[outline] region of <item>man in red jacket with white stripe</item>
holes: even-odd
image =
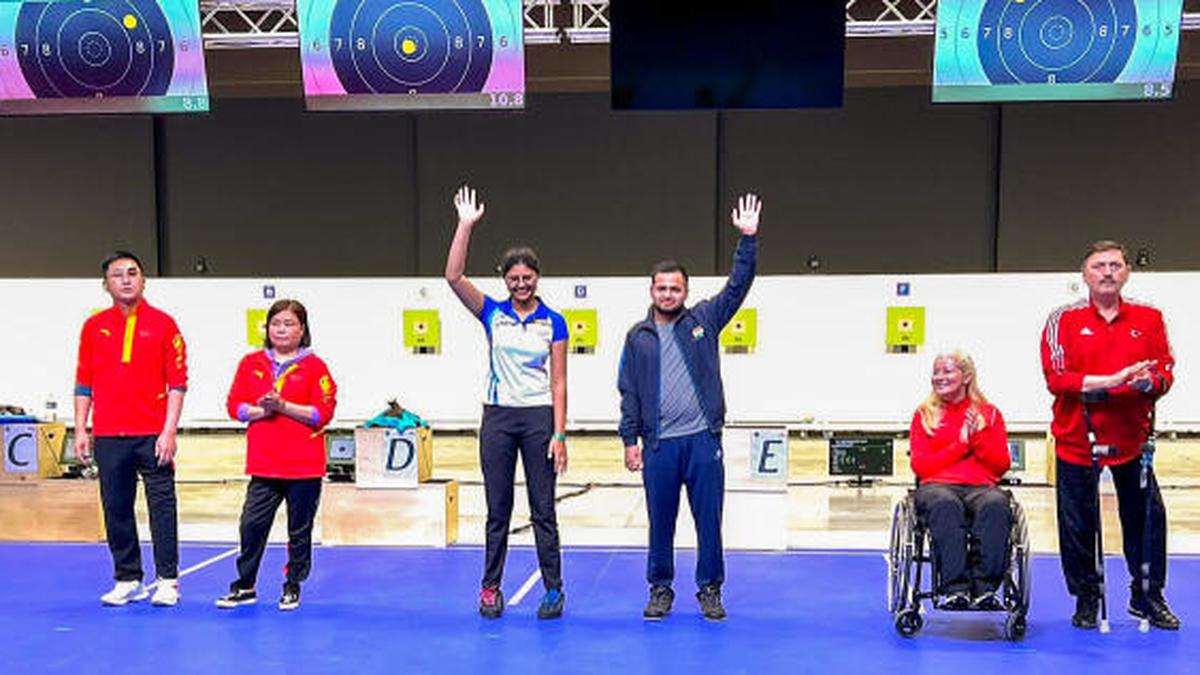
[[[1160,310],[1121,296],[1121,290],[1131,274],[1127,251],[1120,243],[1104,240],[1092,244],[1084,258],[1081,272],[1089,290],[1089,299],[1056,309],[1048,318],[1041,340],[1042,365],[1048,388],[1055,397],[1052,430],[1056,442],[1057,508],[1061,560],[1069,592],[1077,599],[1072,624],[1085,629],[1096,628],[1100,588],[1094,557],[1098,475],[1092,468],[1089,422],[1098,443],[1113,449],[1100,463],[1109,467],[1118,496],[1126,563],[1132,578],[1129,612],[1161,629],[1179,629],[1180,622],[1162,598],[1166,577],[1166,515],[1157,483],[1152,477],[1145,496],[1140,486],[1140,448],[1149,435],[1154,404],[1173,385],[1173,358]],[[1150,561],[1148,592],[1144,591],[1140,567],[1145,555]],[[1145,527],[1151,527],[1151,550],[1142,551]],[[1151,500],[1150,522],[1146,524],[1146,498]]]

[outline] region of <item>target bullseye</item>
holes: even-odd
[[[394,49],[398,57],[409,64],[426,57],[429,40],[423,31],[413,26],[405,26],[396,32],[393,39]]]
[[[1066,46],[1072,40],[1074,32],[1072,22],[1066,17],[1059,14],[1047,20],[1042,26],[1040,33],[1041,40],[1049,49],[1060,49]]]
[[[112,55],[112,46],[108,39],[101,33],[95,31],[91,31],[81,35],[78,45],[80,57],[89,65],[95,67],[102,67],[108,62]]]

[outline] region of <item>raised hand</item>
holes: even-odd
[[[758,229],[762,203],[758,196],[750,192],[738,199],[738,206],[732,211],[731,218],[732,223],[743,235],[752,236],[756,234]]]
[[[470,227],[476,224],[484,214],[485,206],[482,202],[478,202],[476,191],[468,186],[464,185],[456,193],[453,201],[457,212],[459,224]]]

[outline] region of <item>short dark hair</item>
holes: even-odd
[[[109,266],[118,260],[125,259],[133,260],[137,264],[139,271],[144,272],[145,269],[139,257],[133,253],[125,250],[114,250],[103,259],[101,263],[102,274],[106,276]]]
[[[655,278],[658,274],[663,274],[679,272],[683,277],[686,285],[689,279],[686,269],[681,263],[674,260],[664,260],[655,264],[651,271],[651,281],[654,282]]]
[[[311,343],[311,333],[309,327],[306,308],[298,300],[290,299],[281,299],[272,304],[268,311],[265,326],[264,346],[268,349],[273,348],[270,338],[269,325],[273,317],[284,311],[292,311],[297,317],[302,325],[304,330],[300,340],[300,347],[309,347]]]
[[[1118,241],[1105,239],[1096,241],[1092,243],[1084,254],[1081,260],[1081,266],[1085,266],[1088,259],[1095,254],[1115,250],[1120,252],[1127,267],[1132,265],[1129,256],[1128,251],[1124,244]]]
[[[504,253],[497,268],[498,272],[503,276],[506,275],[511,268],[519,264],[525,265],[540,275],[540,265],[537,255],[533,249],[527,246],[518,246],[509,249]]]

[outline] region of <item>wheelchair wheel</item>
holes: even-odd
[[[1013,613],[1008,616],[1005,623],[1005,638],[1011,641],[1019,641],[1023,639],[1026,633],[1027,627],[1026,616],[1022,613]]]
[[[907,527],[907,506],[905,500],[896,504],[893,514],[890,543],[887,562],[888,567],[887,590],[886,588],[888,613],[896,613],[904,603],[905,592],[904,581],[906,562],[904,553]]]
[[[1023,626],[1025,616],[1029,611],[1031,590],[1029,541],[1027,524],[1023,510],[1019,504],[1013,501],[1013,526],[1011,536],[1011,546],[1010,567],[1006,584],[1006,604],[1012,614],[1020,617]]]
[[[904,637],[912,637],[923,628],[923,620],[918,609],[907,609],[896,614],[894,621],[894,625],[897,632]]]

